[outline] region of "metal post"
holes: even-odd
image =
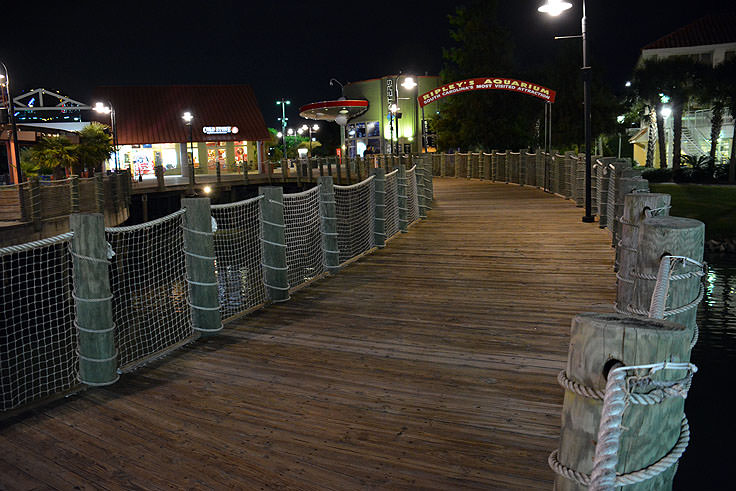
[[[116,113],[113,104],[109,103],[111,110],[111,122],[113,138],[113,142],[115,161],[115,168],[116,174],[119,170],[119,164],[118,145],[117,126]]]
[[[583,14],[581,22],[582,32],[583,54],[583,67],[582,67],[584,82],[584,111],[585,133],[585,214],[582,218],[582,222],[589,223],[595,222],[592,214],[592,203],[591,180],[592,169],[591,158],[591,105],[590,101],[591,91],[591,67],[588,66],[587,39],[587,22],[585,1],[583,0]]]
[[[4,70],[6,90],[8,97],[8,118],[11,125],[11,129],[13,145],[13,156],[17,180],[16,184],[19,184],[23,182],[23,174],[20,162],[20,157],[17,134],[17,127],[15,119],[13,99],[11,93],[8,69],[4,63],[0,62]]]
[[[190,192],[194,194],[195,178],[194,158],[193,141],[193,131],[191,122],[189,122],[189,128],[190,150],[190,174],[189,178],[190,188]]]

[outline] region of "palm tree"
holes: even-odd
[[[682,113],[684,105],[688,103],[693,94],[701,73],[705,69],[703,65],[689,58],[681,56],[674,56],[663,59],[647,59],[636,70],[634,76],[634,87],[639,97],[649,105],[650,110],[655,110],[660,153],[660,168],[666,168],[666,150],[664,128],[664,118],[661,113],[666,100],[670,103],[673,120],[673,171],[679,170],[681,159]]]
[[[666,76],[664,68],[658,59],[650,59],[645,61],[635,70],[632,82],[632,88],[637,99],[648,109],[649,125],[647,158],[646,167],[653,166],[654,140],[654,129],[656,125],[657,139],[659,146],[659,168],[666,168],[666,146],[664,128],[664,119],[661,112],[663,104],[661,95],[663,91],[663,80]]]
[[[53,169],[55,177],[63,177],[63,169],[70,168],[78,162],[78,152],[77,145],[72,144],[66,137],[60,136],[52,136],[48,137],[42,137],[38,144],[33,147],[28,151],[27,158],[30,165],[40,170],[44,170]]]
[[[102,171],[102,165],[113,153],[112,137],[107,132],[108,127],[97,122],[93,122],[79,131],[80,142],[78,150],[81,167],[89,170]]]
[[[733,184],[736,183],[736,58],[732,58],[724,62],[717,66],[718,79],[723,82],[723,90],[724,106],[728,108],[734,121],[734,128],[732,136],[731,153],[729,163],[728,182]]]

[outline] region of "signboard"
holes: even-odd
[[[556,92],[550,89],[531,82],[522,81],[508,78],[494,77],[489,77],[485,78],[477,78],[464,80],[443,85],[420,95],[418,98],[419,107],[423,107],[444,97],[451,95],[470,91],[481,90],[507,90],[537,97],[551,103],[555,101]]]
[[[204,126],[202,130],[204,134],[212,135],[221,134],[237,134],[239,130],[236,126]]]

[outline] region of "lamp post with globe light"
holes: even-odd
[[[583,222],[590,223],[594,222],[592,211],[591,174],[592,170],[591,159],[592,130],[591,129],[591,68],[588,64],[587,27],[586,5],[585,0],[582,0],[581,34],[572,36],[556,36],[555,39],[571,39],[578,38],[582,39],[582,67],[584,87],[584,117],[585,139],[585,213],[582,219]],[[573,4],[564,0],[546,0],[546,3],[538,8],[538,11],[549,15],[555,17],[559,16],[562,12],[571,8]]]
[[[312,141],[312,132],[315,132],[319,130],[319,125],[315,124],[311,126],[305,124],[297,131],[300,135],[305,132],[308,132],[309,138],[308,155],[311,159]]]

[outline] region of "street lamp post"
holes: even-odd
[[[189,162],[190,167],[189,180],[190,192],[194,194],[195,178],[194,160],[193,139],[193,127],[192,123],[193,117],[192,113],[188,111],[183,113],[182,118],[185,124],[185,125],[189,127],[190,153],[190,157]]]
[[[13,142],[13,158],[15,162],[15,168],[17,179],[17,184],[20,184],[23,180],[23,174],[20,162],[20,157],[17,134],[17,127],[15,119],[13,99],[11,95],[9,72],[6,66],[3,62],[0,62],[4,71],[4,74],[0,74],[0,84],[5,86],[8,99],[7,107],[8,115],[8,119],[11,125],[11,130]]]
[[[308,155],[311,159],[312,141],[312,132],[314,131],[315,132],[319,130],[319,125],[315,124],[312,126],[305,124],[298,130],[299,135],[300,134],[304,132],[308,132],[309,136],[309,140]]]
[[[107,107],[101,102],[97,102],[92,110],[100,114],[110,114],[111,123],[112,131],[112,136],[115,160],[115,171],[118,172],[119,170],[118,147],[117,128],[116,121],[116,115],[114,107],[109,101]]]
[[[591,68],[588,64],[587,29],[587,21],[585,0],[582,1],[581,35],[569,36],[558,36],[554,39],[563,39],[582,38],[582,67],[584,87],[584,117],[585,141],[585,214],[582,218],[583,222],[590,223],[594,222],[594,218],[592,214],[592,204],[591,181],[592,166],[591,161],[592,132],[591,125],[591,105],[590,101],[591,93]],[[555,17],[561,14],[562,12],[571,8],[572,4],[564,0],[547,0],[547,3],[539,7],[538,11],[542,12]]]
[[[276,104],[281,106],[282,110],[282,116],[283,117],[279,118],[282,124],[282,134],[283,138],[282,142],[283,146],[283,158],[286,159],[287,157],[286,129],[287,119],[285,115],[285,106],[290,104],[290,101],[283,99],[276,101]]]

